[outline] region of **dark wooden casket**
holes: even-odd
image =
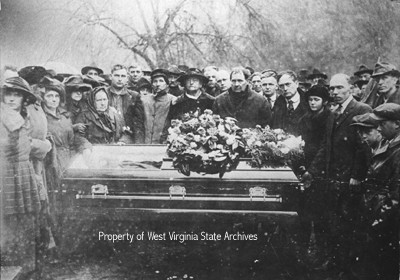
[[[297,205],[300,183],[290,168],[269,168],[259,169],[253,168],[245,161],[240,162],[237,169],[227,173],[220,179],[218,175],[191,173],[191,176],[185,176],[173,168],[171,159],[166,159],[166,145],[128,145],[124,146],[108,145],[93,146],[92,158],[89,162],[81,156],[76,157],[65,173],[62,182],[62,189],[58,196],[62,206],[63,226],[68,226],[69,231],[80,230],[90,222],[95,220],[140,222],[141,220],[166,221],[209,222],[218,220],[238,222],[245,221],[283,223],[293,223],[297,217]]]

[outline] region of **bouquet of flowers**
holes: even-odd
[[[288,166],[292,168],[298,167],[304,156],[304,142],[300,137],[296,137],[283,131],[282,129],[270,129],[269,126],[262,128],[260,125],[253,129],[243,129],[243,137],[245,141],[247,155],[251,158],[251,166],[260,168],[263,167],[279,167]]]
[[[211,110],[205,110],[202,115],[198,110],[194,113],[188,113],[183,116],[182,120],[172,120],[169,130],[167,154],[173,158],[173,166],[185,175],[189,176],[191,171],[199,173],[214,174],[219,174],[221,178],[224,173],[232,170],[236,168],[239,162],[240,156],[245,152],[245,145],[241,133],[242,130],[236,125],[237,121],[233,118],[228,117],[223,120],[219,115],[215,115]]]

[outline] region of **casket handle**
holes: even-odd
[[[263,197],[264,202],[265,201],[266,193],[266,188],[261,187],[257,186],[255,187],[253,187],[249,188],[250,201],[252,201],[253,197]]]
[[[108,193],[108,189],[107,185],[96,184],[91,187],[91,192],[93,200],[95,197],[95,195],[99,195],[104,194],[104,198],[107,198]]]
[[[169,188],[169,196],[171,200],[173,196],[182,196],[182,199],[184,199],[186,194],[186,188],[182,186],[176,185],[171,185]]]

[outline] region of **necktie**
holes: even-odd
[[[338,108],[336,109],[334,113],[335,115],[335,117],[336,119],[340,117],[342,113],[342,104],[339,104]]]
[[[288,110],[289,114],[292,114],[294,110],[294,106],[293,103],[295,103],[291,100],[286,101],[288,102]]]

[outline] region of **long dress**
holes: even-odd
[[[20,114],[1,103],[0,118],[1,116],[0,133],[0,146],[1,166],[0,170],[1,178],[1,248],[1,266],[14,265],[21,266],[24,273],[35,270],[36,254],[36,240],[39,234],[37,223],[38,214],[40,210],[39,192],[35,175],[32,164],[29,160],[29,156],[31,148],[29,135],[29,122],[24,119]]]

